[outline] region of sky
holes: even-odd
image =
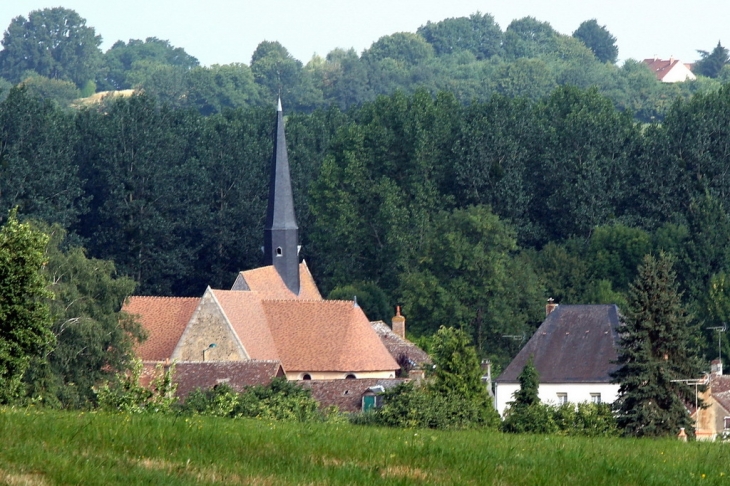
[[[698,59],[697,49],[712,50],[719,40],[730,46],[730,0],[662,1],[648,0],[315,0],[126,0],[119,2],[96,0],[0,0],[0,28],[4,32],[14,17],[27,15],[34,10],[61,6],[77,11],[103,38],[102,48],[105,52],[115,41],[153,37],[168,40],[174,46],[183,48],[203,65],[241,63],[248,64],[257,45],[264,40],[281,42],[293,56],[305,63],[315,54],[323,56],[335,48],[354,48],[359,54],[380,37],[397,32],[413,32],[428,21],[436,22],[446,18],[466,16],[478,11],[491,14],[503,30],[515,19],[530,16],[550,23],[557,32],[570,35],[584,20],[595,19],[617,38],[620,60],[670,56],[688,63]]]

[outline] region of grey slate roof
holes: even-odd
[[[497,383],[518,382],[518,377],[531,355],[542,383],[607,383],[611,381],[610,373],[616,370],[617,349],[619,317],[618,308],[614,305],[559,305],[545,320],[532,337],[504,371],[497,379]]]

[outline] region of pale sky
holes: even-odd
[[[730,44],[730,0],[663,1],[645,0],[378,0],[127,0],[112,2],[101,0],[0,0],[0,29],[4,32],[12,19],[20,14],[27,18],[29,11],[60,6],[75,10],[103,37],[102,49],[106,51],[115,41],[153,37],[168,40],[176,47],[181,47],[205,65],[241,62],[248,64],[257,45],[263,40],[280,41],[293,56],[306,63],[315,53],[324,56],[335,47],[354,48],[359,54],[382,36],[404,31],[413,32],[427,22],[468,15],[477,11],[492,14],[503,31],[511,21],[528,15],[549,23],[559,32],[570,35],[582,21],[594,18],[617,38],[620,60],[672,56],[685,62],[698,60],[696,49],[711,50],[720,39],[726,47]]]

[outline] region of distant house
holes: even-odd
[[[176,363],[175,380],[178,384],[179,395],[184,396],[198,386],[204,388],[225,382],[238,390],[250,384],[266,384],[279,375],[294,381],[368,380],[362,383],[346,385],[344,393],[352,387],[360,397],[368,387],[378,386],[378,381],[394,379],[401,368],[397,361],[402,356],[418,365],[429,357],[405,338],[405,320],[399,313],[394,319],[398,336],[381,323],[371,324],[356,301],[323,300],[305,261],[299,262],[298,229],[295,219],[282,112],[279,104],[272,161],[268,210],[264,232],[264,266],[239,273],[230,290],[206,289],[202,296],[192,298],[131,296],[126,303],[123,310],[138,317],[149,338],[135,350],[148,370],[160,363]]]
[[[730,375],[722,375],[722,363],[718,360],[714,360],[711,366],[711,373],[702,380],[696,380],[706,386],[706,390],[697,394],[706,404],[705,408],[696,409],[693,404],[688,404],[691,415],[695,420],[695,434],[698,440],[713,440],[717,437],[730,435]]]
[[[615,305],[564,305],[548,304],[546,319],[531,338],[495,382],[495,406],[502,415],[519,387],[518,377],[531,356],[539,375],[539,397],[542,402],[555,404],[588,402],[599,403],[616,401],[619,385],[611,383],[611,373],[616,370],[618,328],[619,324],[619,311]]]
[[[696,76],[691,72],[691,64],[686,64],[679,61],[672,57],[668,60],[659,59],[657,57],[642,60],[652,71],[660,81],[667,83],[683,82],[689,80],[695,80]]]

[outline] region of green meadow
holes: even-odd
[[[160,415],[135,415],[0,409],[0,483],[14,485],[93,484],[250,484],[257,485],[322,484],[482,484],[510,485],[529,484],[551,485],[580,484],[604,485],[727,484],[730,477],[730,445],[719,443],[682,443],[676,440],[596,439],[530,435],[509,435],[491,431],[441,431],[388,429],[332,423],[287,423],[248,419],[234,420],[221,418]]]

